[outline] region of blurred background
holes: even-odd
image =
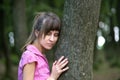
[[[0,0],[0,80],[17,80],[17,69],[21,53],[20,49],[22,45],[23,45],[27,38],[30,33],[34,16],[37,12],[46,11],[50,11],[54,12],[58,15],[59,15],[62,20],[64,8],[64,0]],[[101,7],[99,19],[98,30],[96,34],[96,39],[94,53],[93,75],[94,80],[120,80],[120,4],[120,0],[102,0],[101,5]],[[50,66],[54,58],[53,59],[53,54],[46,54],[49,56],[48,59],[50,63]]]

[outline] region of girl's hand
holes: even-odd
[[[56,61],[53,63],[51,75],[50,77],[54,80],[57,80],[61,74],[62,73],[70,68],[67,66],[66,66],[68,63],[68,59],[66,57],[65,59],[63,55],[60,59],[57,60],[59,61]]]

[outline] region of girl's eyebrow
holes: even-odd
[[[59,33],[59,31],[55,30],[51,30],[48,32],[50,32],[54,31]]]

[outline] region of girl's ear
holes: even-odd
[[[39,35],[39,31],[37,30],[35,30],[35,36],[38,37]]]

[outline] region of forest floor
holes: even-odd
[[[116,67],[110,67],[110,62],[109,62],[106,60],[104,51],[98,51],[97,55],[97,59],[100,60],[97,62],[95,62],[99,64],[98,66],[98,70],[94,70],[93,75],[93,80],[120,80],[120,68]],[[98,62],[100,61],[100,65]]]
[[[94,73],[93,76],[94,74],[93,80],[120,80],[120,68],[117,68],[113,67],[115,68],[111,68],[106,64],[105,63],[101,65],[99,69],[100,70],[94,71]]]
[[[2,78],[4,77],[5,78],[5,65],[4,64],[0,62],[0,80],[10,80],[12,79],[6,79],[8,78],[4,79]],[[10,76],[11,74],[13,78],[15,80],[17,80],[17,66],[13,65],[15,66],[12,66],[12,72],[10,72]]]

